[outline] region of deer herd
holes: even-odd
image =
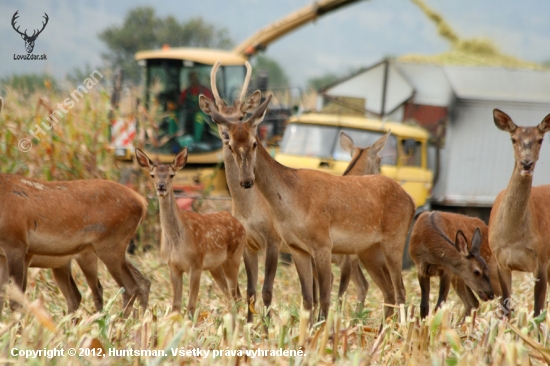
[[[223,157],[228,185],[232,198],[232,213],[199,214],[180,210],[175,201],[172,179],[187,162],[187,148],[182,149],[171,164],[156,164],[141,150],[136,147],[136,161],[151,175],[158,198],[161,224],[160,255],[168,265],[173,293],[172,311],[181,312],[183,271],[189,275],[188,315],[195,314],[202,270],[208,270],[222,293],[236,301],[241,297],[238,282],[239,267],[243,257],[247,278],[247,320],[252,322],[255,311],[259,253],[265,252],[265,273],[261,299],[268,310],[271,306],[279,252],[290,252],[299,277],[304,307],[312,322],[317,309],[320,320],[328,315],[333,278],[330,263],[339,264],[341,271],[338,298],[344,296],[350,280],[355,284],[359,305],[364,303],[369,285],[361,269],[361,262],[384,297],[384,317],[391,316],[395,305],[404,304],[406,299],[401,267],[406,241],[416,212],[413,200],[397,182],[380,174],[380,153],[389,135],[389,131],[369,148],[355,147],[351,138],[342,132],[340,138],[341,147],[351,154],[351,162],[342,177],[312,170],[291,169],[280,164],[271,157],[258,138],[257,129],[266,114],[271,95],[262,102],[260,90],[246,97],[251,71],[249,63],[241,96],[229,107],[219,95],[215,83],[219,62],[212,68],[211,81],[214,102],[201,94],[198,105],[217,125],[223,145]],[[143,309],[147,307],[151,282],[127,259],[126,248],[146,214],[146,200],[130,188],[105,180],[58,181],[46,182],[0,172],[0,287],[11,281],[24,291],[27,283],[27,267],[52,268],[55,281],[67,302],[69,313],[80,307],[81,295],[71,274],[71,263],[74,258],[84,274],[92,293],[96,310],[101,312],[103,305],[103,289],[98,277],[98,259],[102,261],[119,286],[123,288],[123,308],[126,316],[137,298]],[[421,318],[429,314],[430,277],[440,277],[439,293],[436,308],[445,303],[451,284],[465,307],[465,315],[479,306],[478,298],[484,301],[498,297],[505,306],[511,295],[511,271],[532,272],[537,280],[534,291],[534,316],[545,308],[547,284],[550,280],[550,185],[532,187],[532,180],[544,134],[550,130],[550,114],[536,127],[519,127],[502,111],[495,109],[493,117],[497,128],[510,133],[514,151],[515,164],[508,187],[497,196],[487,225],[479,219],[458,214],[434,211],[419,214],[413,227],[409,246],[410,254],[417,267],[421,294]]]

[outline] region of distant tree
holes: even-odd
[[[257,76],[258,72],[263,71],[267,72],[268,76],[269,84],[269,88],[285,88],[289,87],[289,81],[288,77],[282,67],[275,60],[263,55],[259,55],[254,58],[252,62],[253,66],[253,74],[252,76],[254,80],[257,80]]]
[[[542,62],[542,66],[548,69],[550,69],[550,59],[548,59]]]
[[[109,49],[103,56],[113,68],[122,68],[125,73],[125,77],[137,82],[140,76],[140,71],[134,60],[134,54],[140,50],[157,49],[166,43],[172,47],[200,47],[228,49],[232,43],[227,34],[227,30],[223,28],[219,29],[200,18],[193,18],[181,23],[172,16],[161,18],[156,15],[154,9],[150,7],[138,7],[129,11],[124,20],[122,26],[112,26],[99,33],[99,38],[104,41]]]

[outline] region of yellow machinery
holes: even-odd
[[[210,83],[209,77],[212,66],[220,59],[221,66],[217,74],[217,87],[221,97],[229,103],[238,95],[245,76],[244,62],[259,51],[264,49],[273,41],[297,28],[326,14],[358,0],[323,0],[305,7],[262,29],[230,51],[192,48],[176,48],[164,47],[158,50],[142,51],[135,54],[135,60],[143,69],[144,92],[143,105],[146,117],[137,122],[134,118],[113,118],[111,132],[113,151],[117,159],[129,161],[133,158],[133,141],[140,132],[146,137],[145,152],[162,162],[170,162],[175,154],[184,146],[188,146],[189,154],[187,168],[180,172],[175,179],[175,186],[179,186],[182,190],[207,190],[216,195],[228,195],[223,169],[218,169],[222,163],[221,146],[215,125],[193,105],[193,98],[200,93],[208,94]],[[289,106],[274,106],[270,107],[265,119],[263,130],[268,140],[283,134],[285,123],[290,114]]]

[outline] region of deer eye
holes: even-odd
[[[540,144],[544,143],[543,142],[543,139],[539,139],[538,142]]]
[[[517,141],[515,138],[511,138],[512,143],[515,144]]]
[[[233,150],[231,146],[231,145],[228,144],[227,146],[228,146],[229,151],[233,152]]]
[[[255,140],[253,144],[253,148],[254,150],[257,146],[257,142]]]
[[[150,177],[153,178],[156,176],[154,174],[150,174]]]
[[[171,178],[175,177],[176,174],[175,173],[171,173],[170,176]]]
[[[480,276],[481,274],[481,272],[480,271],[476,269],[476,270],[473,271],[476,276]]]

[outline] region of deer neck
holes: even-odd
[[[529,201],[532,184],[532,176],[522,176],[516,164],[513,171],[512,176],[503,198],[500,211],[498,216],[499,222],[504,227],[514,228],[516,232],[518,227],[525,227],[517,225],[524,222],[529,219]]]
[[[232,198],[233,210],[234,214],[237,214],[241,216],[247,216],[254,208],[258,198],[257,195],[261,195],[255,187],[248,189],[244,189],[240,186],[239,169],[232,154],[225,144],[223,147],[223,153],[226,177],[227,184]]]
[[[259,190],[268,202],[274,213],[279,213],[283,215],[288,211],[288,206],[289,202],[295,202],[300,200],[294,200],[289,196],[293,191],[290,187],[298,183],[299,178],[295,175],[295,170],[284,166],[274,160],[263,146],[257,138],[258,143],[256,160],[254,168],[255,182]],[[301,200],[305,199],[303,196]]]
[[[164,234],[168,242],[172,242],[179,237],[183,237],[185,233],[185,229],[180,219],[178,205],[177,207],[175,196],[173,190],[170,190],[165,197],[159,197],[159,209],[161,226]]]

